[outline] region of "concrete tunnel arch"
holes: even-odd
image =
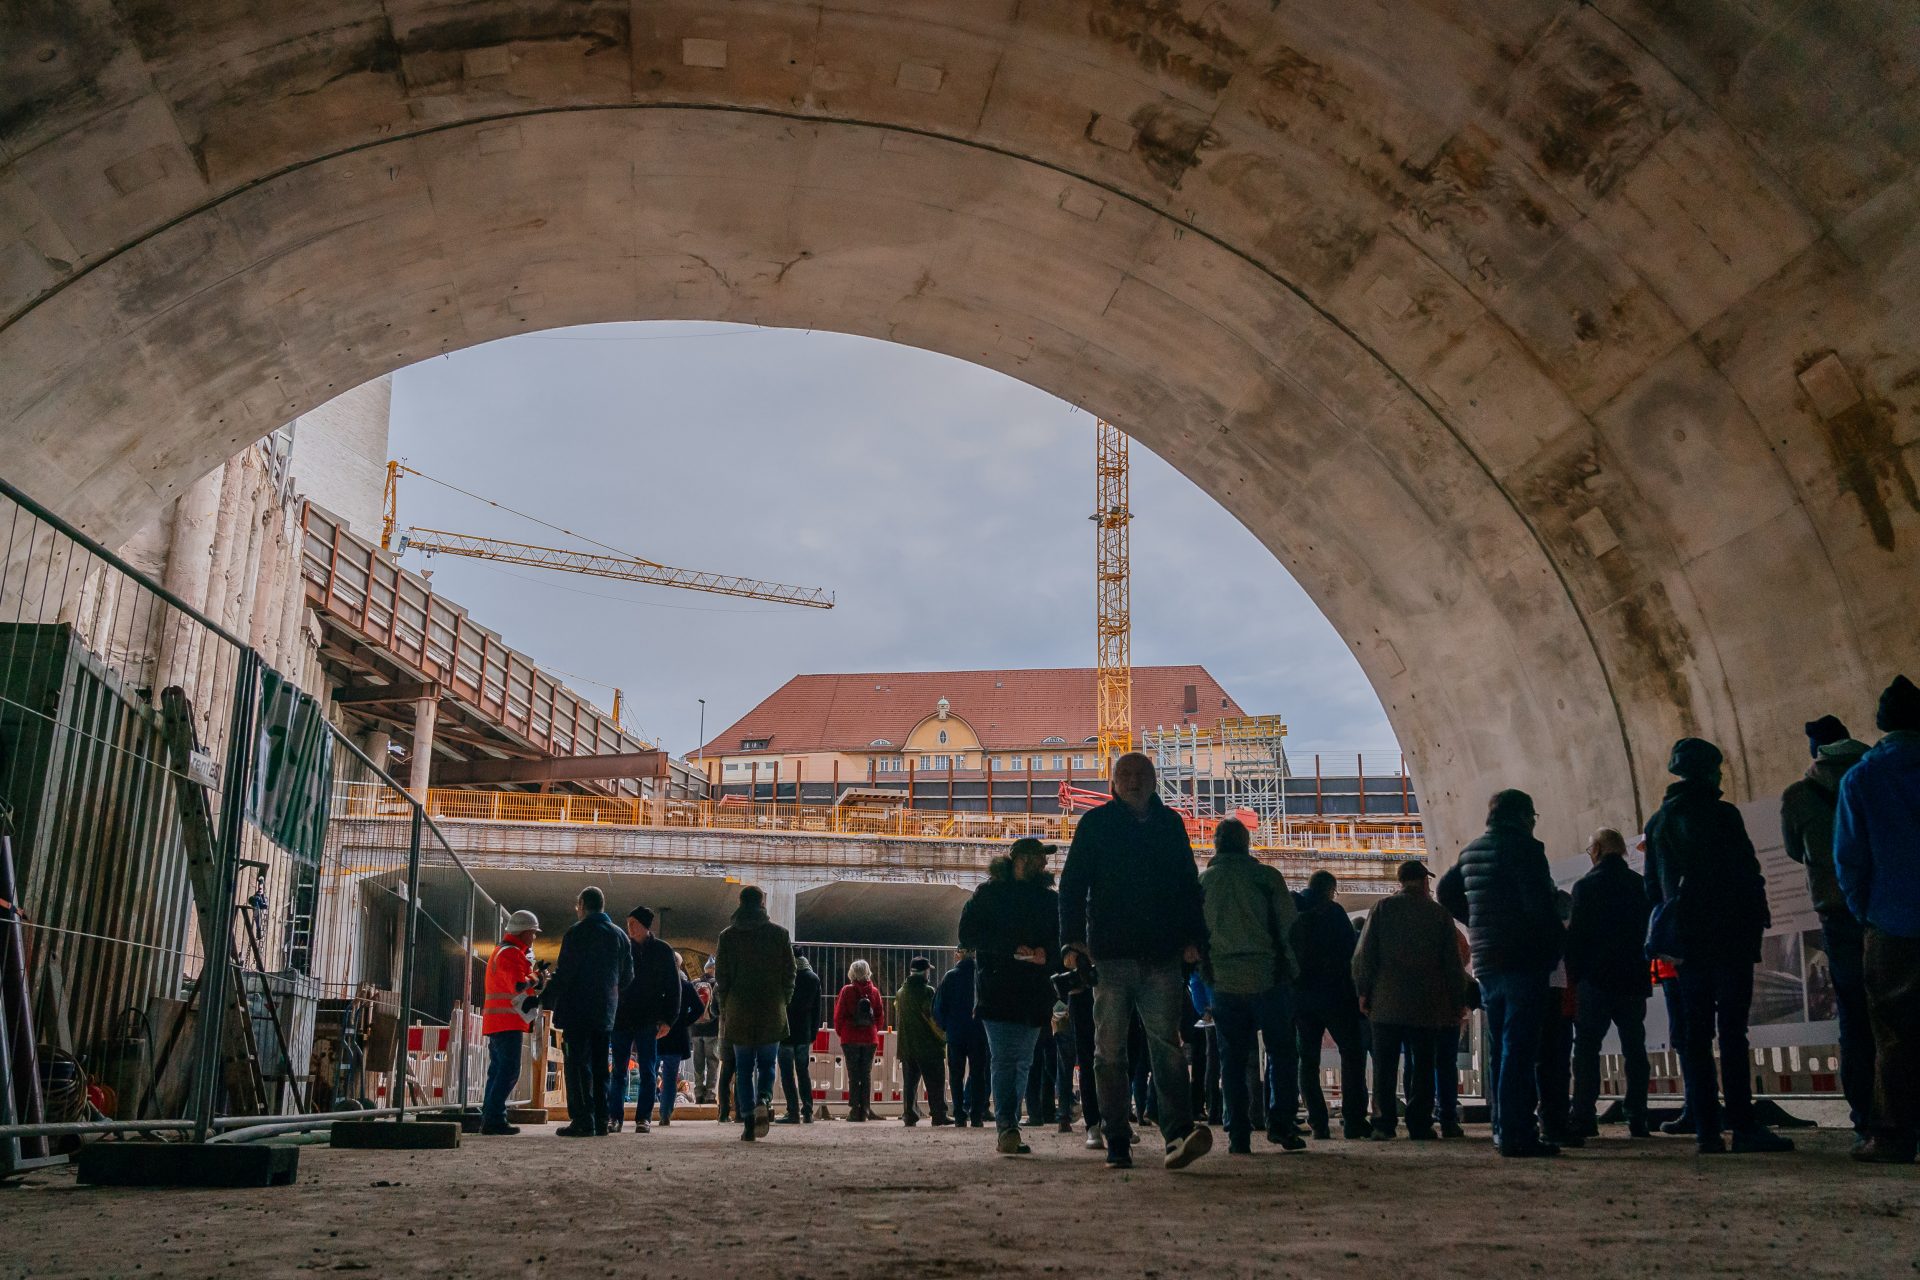
[[[1920,497],[1913,480],[1920,197],[1912,163],[1916,57],[1891,2],[1847,15],[1799,11],[1771,31],[1675,20],[1656,6],[1527,2],[1464,24],[1436,4],[1374,28],[1333,2],[1275,8],[1248,3],[926,6],[608,6],[348,21],[329,4],[221,14],[187,26],[93,10],[33,17],[4,64],[17,88],[0,121],[9,205],[0,306],[0,430],[16,482],[113,542],[237,447],[342,390],[416,359],[512,333],[605,319],[710,319],[837,329],[937,350],[1001,370],[1110,417],[1209,491],[1284,561],[1353,646],[1409,754],[1442,859],[1476,830],[1487,791],[1518,784],[1540,797],[1549,842],[1566,850],[1596,824],[1633,824],[1658,796],[1667,743],[1687,731],[1722,742],[1736,799],[1775,789],[1798,771],[1800,722],[1829,709],[1862,723],[1886,674],[1920,657]],[[1784,94],[1765,73],[1802,46],[1827,53],[1817,87]]]

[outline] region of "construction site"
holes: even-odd
[[[1907,1274],[1920,1265],[1915,1168],[1858,1164],[1830,923],[1781,817],[1819,715],[1870,725],[1881,686],[1920,667],[1920,29],[1903,6],[1502,3],[763,3],[144,6],[0,6],[0,1017],[0,1275],[467,1274],[1154,1275],[1197,1265],[1232,1275]],[[1642,1055],[1605,1040],[1595,1133],[1560,1161],[1494,1159],[1499,1032],[1475,1000],[1440,1046],[1465,1132],[1444,1143],[1377,1143],[1331,1027],[1300,1031],[1311,1142],[1228,1157],[1113,1174],[1074,1123],[1071,1060],[1016,1160],[975,1119],[916,1127],[915,1065],[889,1017],[861,1066],[834,996],[864,966],[885,997],[954,968],[968,901],[1019,840],[1065,853],[1137,752],[1202,869],[1235,831],[1296,896],[1321,872],[1351,923],[1452,866],[1505,787],[1532,794],[1551,878],[1570,891],[1598,827],[1636,839],[1662,805],[1675,738],[1713,740],[1767,899],[1744,1062],[1719,1060],[1796,1150],[1703,1163],[1673,1121],[1702,1078],[1656,998]],[[699,734],[654,735],[630,684],[561,671],[519,607],[477,607],[435,577],[450,564],[822,619],[891,584],[834,555],[803,585],[591,534],[593,515],[454,478],[461,440],[410,453],[393,441],[395,372],[484,343],[605,322],[674,320],[858,335],[967,360],[1073,405],[1077,470],[1047,478],[1077,524],[1072,665],[901,665],[848,639],[843,663],[698,692]],[[807,1120],[740,1146],[728,1047],[675,1052],[660,1123],[607,1133],[601,1089],[578,1086],[586,1049],[537,998],[589,884],[676,952],[692,994],[750,886],[821,982],[818,1033],[794,1044]],[[1345,749],[1193,652],[1135,661],[1135,448],[1163,458],[1255,537],[1333,625],[1392,726],[1394,749]],[[1192,987],[1181,1031],[1199,1109],[1220,1108],[1214,1010]],[[522,945],[534,973],[501,1095],[497,953]],[[584,466],[547,455],[531,421],[522,466]]]

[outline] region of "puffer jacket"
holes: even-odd
[[[1021,881],[1013,877],[1010,861],[1005,856],[994,859],[988,880],[979,887],[963,909],[959,923],[959,946],[974,953],[976,964],[976,1016],[984,1020],[1013,1022],[1038,1027],[1047,1025],[1055,998],[1049,977],[1061,959],[1059,895],[1052,889],[1050,877]],[[1040,948],[1045,954],[1042,964],[1015,958],[1015,949],[1022,947]]]
[[[1564,932],[1556,905],[1556,889],[1542,844],[1531,833],[1530,826],[1497,814],[1485,833],[1467,846],[1439,884],[1437,898],[1467,929],[1476,974],[1551,972],[1561,959]]]
[[[1849,739],[1823,747],[1802,778],[1788,786],[1782,796],[1781,815],[1785,853],[1805,868],[1808,887],[1815,910],[1825,917],[1837,913],[1851,917],[1837,878],[1834,855],[1834,830],[1842,779],[1867,752],[1865,744]]]
[[[1661,808],[1649,819],[1646,830],[1646,888],[1650,904],[1671,903],[1676,916],[1673,927],[1681,960],[1723,963],[1758,963],[1762,936],[1771,921],[1763,874],[1739,809],[1722,799],[1720,788],[1704,781],[1681,779],[1668,786]]]

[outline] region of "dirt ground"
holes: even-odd
[[[783,1128],[752,1147],[712,1122],[686,1122],[652,1133],[578,1142],[535,1128],[516,1138],[467,1138],[459,1151],[396,1153],[303,1148],[297,1186],[259,1191],[143,1191],[78,1188],[69,1173],[37,1175],[0,1191],[0,1273],[9,1276],[221,1276],[367,1270],[394,1276],[850,1277],[1098,1275],[1368,1277],[1693,1275],[1883,1277],[1920,1275],[1920,1168],[1874,1169],[1850,1163],[1847,1132],[1802,1133],[1793,1156],[1697,1158],[1686,1140],[1606,1138],[1558,1161],[1500,1161],[1477,1129],[1469,1140],[1434,1144],[1327,1142],[1290,1156],[1259,1141],[1253,1158],[1214,1153],[1178,1175],[1144,1159],[1133,1173],[1113,1174],[1074,1136],[1030,1132],[1032,1158],[997,1158],[991,1131],[835,1123]]]

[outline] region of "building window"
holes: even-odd
[[[947,731],[943,729],[938,732],[937,742],[942,745],[948,744],[949,736]]]
[[[767,749],[770,739],[764,738],[756,739],[742,739],[740,747],[741,751],[755,751]]]
[[[932,767],[932,757],[923,755],[919,762],[920,768],[925,769]]]
[[[1039,757],[1035,756],[1031,756],[1027,758],[1027,767],[1029,771],[1038,771],[1041,767],[1041,762]]]
[[[1065,766],[1063,756],[1057,754],[1052,757],[1052,768],[1057,771],[1062,770]]]
[[[869,745],[874,748],[888,748],[893,745],[890,740],[880,738],[872,741]]]
[[[1077,755],[1073,757],[1073,767],[1076,769],[1082,769],[1086,767],[1085,762],[1085,757],[1081,755]]]
[[[1042,745],[1064,745],[1066,740],[1062,737],[1057,735],[1050,735],[1042,739]]]

